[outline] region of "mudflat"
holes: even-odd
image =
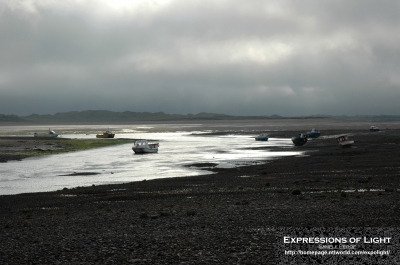
[[[15,160],[21,160],[28,157],[37,156],[49,155],[70,152],[87,149],[96,148],[127,143],[133,143],[135,139],[81,139],[59,138],[35,137],[25,137],[27,136],[18,137],[0,136],[0,163]]]
[[[0,258],[3,264],[276,264],[276,240],[274,229],[280,227],[397,227],[400,222],[400,165],[399,161],[400,129],[385,129],[378,132],[371,132],[366,128],[351,128],[348,135],[355,142],[352,148],[342,148],[336,143],[335,136],[342,134],[344,130],[323,130],[320,138],[311,140],[305,145],[296,149],[306,151],[305,156],[280,158],[264,164],[228,169],[216,169],[210,162],[207,166],[216,173],[204,176],[152,180],[115,185],[84,187],[43,193],[0,196]],[[276,130],[269,134],[274,137],[290,137],[298,134],[298,130]]]

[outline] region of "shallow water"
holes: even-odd
[[[50,156],[29,158],[22,161],[10,161],[0,165],[0,195],[32,192],[51,191],[80,186],[86,186],[129,182],[147,179],[179,177],[206,174],[211,172],[200,168],[186,166],[195,163],[217,163],[219,167],[233,167],[256,163],[277,157],[298,155],[302,153],[292,151],[292,144],[290,139],[271,138],[266,142],[254,141],[254,135],[194,136],[187,132],[169,133],[130,133],[118,134],[115,138],[149,139],[158,140],[160,145],[158,154],[135,155],[132,150],[132,144],[128,144],[68,153]],[[267,149],[257,150],[248,149],[255,147],[275,147],[278,146],[288,146],[288,152],[272,152]],[[75,172],[95,172],[101,174],[84,176],[59,176],[73,173]],[[77,134],[65,135],[61,137],[72,138],[93,138],[93,135]]]

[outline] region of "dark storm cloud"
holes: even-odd
[[[397,1],[232,1],[93,1],[4,1],[0,1],[0,113],[26,115],[33,113],[51,113],[74,110],[99,109],[183,113],[213,112],[242,115],[374,114],[400,114],[400,110],[397,106],[400,99],[399,49],[400,39],[398,35],[400,6]]]

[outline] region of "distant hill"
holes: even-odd
[[[368,115],[346,116],[313,115],[309,116],[293,117],[284,117],[276,114],[269,116],[237,116],[204,112],[196,114],[188,114],[184,115],[180,114],[169,114],[162,112],[158,112],[154,113],[150,112],[133,112],[129,111],[121,112],[116,112],[104,110],[88,110],[86,111],[81,111],[61,112],[53,115],[47,114],[43,115],[33,114],[26,116],[6,115],[0,114],[0,123],[17,122],[40,123],[84,123],[121,123],[140,121],[173,121],[218,120],[253,120],[276,119],[291,119],[295,118],[300,119],[318,119],[325,118],[347,120],[387,121],[400,120],[400,115],[382,115],[372,116]]]
[[[15,115],[6,115],[0,114],[0,122],[23,122],[26,120]]]
[[[184,115],[180,114],[167,114],[163,112],[158,112],[154,113],[148,112],[132,112],[128,111],[122,112],[116,112],[104,110],[88,110],[86,111],[80,111],[62,112],[52,115],[48,114],[42,115],[36,114],[32,114],[28,116],[4,115],[0,114],[0,122],[19,122],[42,123],[63,123],[78,122],[103,123],[105,122],[110,123],[123,122],[146,121],[173,121],[196,120],[229,120],[252,119],[272,119],[285,118],[278,115],[268,116],[234,116],[222,114],[208,113],[188,114]]]

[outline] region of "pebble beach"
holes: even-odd
[[[400,163],[399,159],[400,129],[386,129],[372,133],[368,129],[352,128],[351,137],[355,142],[352,148],[339,147],[334,137],[341,134],[344,130],[324,130],[322,136],[297,149],[306,152],[303,156],[279,158],[266,163],[235,168],[215,168],[212,163],[198,166],[206,167],[215,174],[199,176],[150,180],[123,184],[72,188],[51,192],[0,196],[0,259],[2,264],[276,264],[276,227],[396,227],[400,222]],[[274,137],[290,137],[297,134],[298,130],[277,130],[273,132]]]

